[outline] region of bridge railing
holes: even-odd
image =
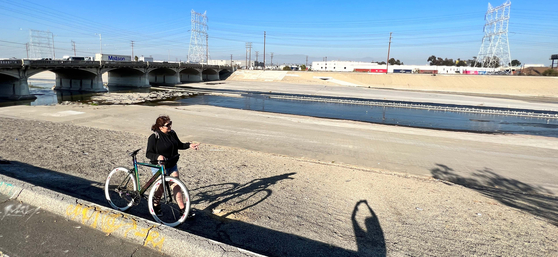
[[[136,68],[143,68],[147,67],[147,63],[145,62],[124,62],[106,61],[101,61],[100,64],[101,65],[106,68],[119,68],[123,67]]]
[[[0,60],[0,67],[5,68],[17,68],[22,66],[22,60],[18,59],[16,60]]]
[[[148,66],[151,67],[160,68],[158,67],[165,68],[178,68],[180,65],[180,63],[176,63],[162,62],[148,62]]]
[[[25,66],[30,67],[43,68],[56,67],[54,68],[63,67],[101,67],[112,68],[110,67],[119,68],[123,67],[138,68],[144,68],[148,67],[161,68],[194,68],[213,69],[218,70],[226,68],[230,68],[230,66],[218,65],[212,65],[188,63],[150,62],[126,62],[104,61],[80,61],[58,60],[40,60],[19,59],[15,60],[0,60],[0,68],[20,68]]]
[[[99,62],[95,61],[78,61],[56,60],[23,60],[23,64],[26,66],[33,67],[71,67],[99,67]]]

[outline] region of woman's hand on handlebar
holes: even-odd
[[[159,155],[157,159],[159,165],[160,165],[165,162],[166,158],[164,156],[160,155]]]

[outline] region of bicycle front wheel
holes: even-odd
[[[149,210],[155,220],[158,222],[171,227],[174,227],[179,225],[186,220],[190,211],[190,200],[189,193],[184,183],[177,178],[170,176],[165,176],[165,183],[167,184],[166,195],[164,194],[165,190],[163,188],[161,179],[158,179],[151,188],[148,200]]]
[[[125,168],[119,167],[111,171],[108,176],[105,185],[105,196],[107,201],[113,208],[121,211],[125,211],[131,207],[135,202],[134,197],[137,193],[137,185],[133,175],[129,170]]]

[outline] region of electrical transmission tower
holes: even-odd
[[[481,67],[490,67],[494,68],[500,66],[509,67],[511,62],[511,58],[509,46],[508,33],[508,29],[510,14],[511,1],[508,0],[503,4],[494,8],[489,2],[488,6],[488,10],[485,16],[484,36],[482,42],[479,53],[476,60],[475,66],[479,63]]]
[[[53,33],[48,31],[30,30],[30,38],[29,47],[30,45],[31,58],[55,58],[54,39]]]
[[[248,69],[252,67],[251,62],[251,54],[252,46],[252,42],[247,42],[246,45],[246,68]]]
[[[194,10],[191,10],[191,35],[188,56],[188,62],[193,63],[208,63],[208,50],[207,41],[208,36],[207,29],[208,31],[207,22],[207,16],[205,11],[203,14],[195,12]]]

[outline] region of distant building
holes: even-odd
[[[312,62],[312,71],[324,71],[347,72],[383,73],[414,73],[437,74],[490,74],[501,70],[497,68],[484,68],[461,66],[441,66],[419,65],[390,65],[373,63],[363,62],[339,61],[329,61],[325,62]]]
[[[210,65],[225,65],[229,66],[231,65],[231,61],[230,59],[228,60],[224,59],[226,60],[209,60],[208,63]],[[233,66],[237,66],[244,67],[246,62],[245,60],[232,60],[232,62]],[[253,67],[254,65],[254,61],[252,61],[251,63]]]
[[[146,57],[142,56],[138,58],[138,61],[145,62],[152,62],[154,61],[153,57]]]
[[[523,68],[524,66],[524,68],[537,67],[545,67],[545,65],[543,64],[524,64]]]

